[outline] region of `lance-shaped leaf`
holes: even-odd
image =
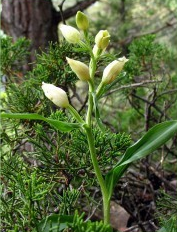
[[[52,119],[48,118],[46,118],[38,114],[34,113],[35,114],[25,113],[2,113],[1,116],[2,118],[19,119],[36,120],[40,120],[44,121],[48,123],[56,129],[62,131],[62,132],[66,132],[70,131],[74,129],[77,129],[81,127],[81,124],[77,123],[69,123]]]
[[[146,156],[150,154],[164,144],[177,133],[177,120],[173,120],[175,121],[169,121],[161,123],[157,125],[152,128],[139,140],[134,144],[128,148],[122,158],[112,170],[110,170],[106,176],[106,184],[109,191],[109,197],[111,197],[114,188],[117,182],[121,177],[127,169],[131,163]]]

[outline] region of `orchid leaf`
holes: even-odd
[[[152,128],[139,140],[134,144],[128,148],[122,158],[113,169],[108,172],[106,176],[106,184],[111,198],[111,196],[114,188],[117,182],[122,176],[125,172],[131,163],[145,157],[146,156],[150,154],[164,144],[177,133],[177,120],[173,120],[175,121],[169,121],[161,123],[157,125],[156,125]]]
[[[2,113],[1,116],[3,118],[17,119],[36,120],[41,120],[46,122],[52,126],[56,129],[62,131],[62,132],[66,132],[70,131],[74,129],[77,129],[81,127],[81,124],[77,123],[69,123],[52,119],[48,118],[46,118],[38,114],[22,113]]]

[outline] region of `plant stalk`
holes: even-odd
[[[89,91],[88,108],[85,122],[83,120],[76,110],[70,105],[68,107],[71,113],[76,119],[79,123],[80,122],[85,130],[88,142],[91,158],[95,173],[96,176],[101,189],[101,191],[103,199],[103,207],[104,223],[106,224],[110,224],[110,202],[109,195],[104,178],[103,178],[98,162],[96,154],[95,143],[93,134],[92,129],[92,122],[93,102],[93,94],[95,90],[94,85],[94,78],[96,67],[96,61],[94,57],[92,51],[91,54],[91,59],[89,68],[90,70],[90,76],[91,78],[89,82],[88,81],[89,87]]]
[[[89,146],[90,153],[91,155],[91,159],[93,164],[94,170],[100,186],[103,198],[103,206],[104,222],[105,224],[109,224],[110,222],[110,201],[108,195],[108,191],[106,187],[106,185],[100,170],[96,155],[96,153],[94,141],[94,137],[92,133],[92,129],[87,125],[85,128],[86,133]]]
[[[74,106],[73,108],[70,104],[68,107],[68,108],[70,112],[79,123],[84,124],[85,124],[85,122],[81,117],[78,112],[74,109]]]

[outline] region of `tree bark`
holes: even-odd
[[[57,41],[57,25],[59,25],[55,21],[53,16],[55,12],[51,0],[2,0],[2,29],[15,40],[20,37],[26,37],[32,41],[31,50],[31,61],[35,60],[34,59],[34,52],[41,47],[42,49],[48,45],[48,41]]]
[[[55,42],[58,41],[58,32],[57,34],[58,23],[62,21],[62,19],[67,19],[76,14],[77,10],[83,10],[98,0],[87,0],[78,2],[73,6],[69,8],[62,12],[62,15],[54,9],[53,5],[51,0],[2,0],[2,12],[1,16],[2,28],[6,34],[11,36],[15,40],[20,37],[25,37],[31,40],[32,43],[31,48],[30,62],[33,62],[35,58],[35,50],[38,50],[39,48],[43,49],[48,46],[48,42],[51,41]]]

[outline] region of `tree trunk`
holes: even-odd
[[[62,11],[62,7],[65,1],[63,1],[59,7],[61,12],[56,11],[53,5],[51,0],[2,0],[2,9],[1,20],[2,28],[6,34],[12,37],[16,41],[20,37],[24,37],[28,39],[32,42],[30,50],[30,55],[29,60],[25,63],[30,63],[34,62],[35,58],[35,51],[37,50],[47,48],[49,41],[55,42],[58,41],[58,25],[61,21],[69,18],[75,15],[78,10],[83,10],[87,8],[98,0],[89,0],[79,1],[74,5],[66,10]],[[25,64],[24,70],[28,70],[29,66]]]
[[[57,41],[57,30],[58,22],[54,21],[55,10],[53,7],[51,0],[2,0],[2,29],[15,40],[20,37],[26,37],[32,41],[31,49],[31,53],[30,60],[33,61],[34,59],[34,52],[40,48],[46,47],[49,41]]]

